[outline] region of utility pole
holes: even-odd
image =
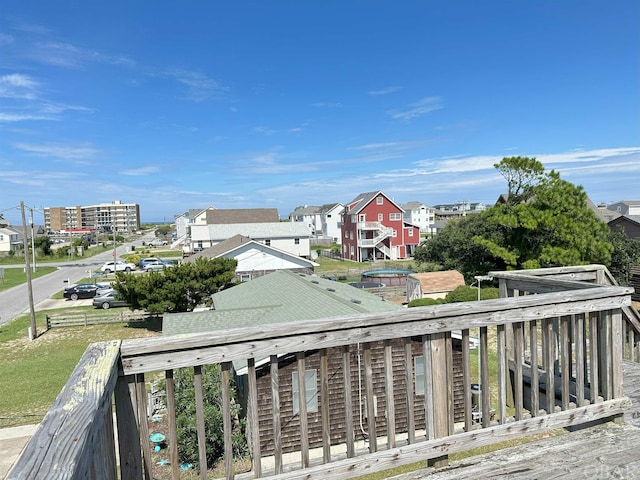
[[[28,249],[27,232],[26,218],[25,214],[24,201],[20,202],[23,230],[23,245],[25,261],[25,271],[27,280],[28,296],[31,320],[30,337],[30,341],[37,337],[37,331],[33,298],[32,282],[29,255]]]
[[[33,272],[35,273],[37,268],[36,265],[36,253],[35,244],[34,225],[33,208],[30,208],[30,214],[29,221],[31,229],[31,241],[32,255],[33,263],[32,268],[33,266]]]

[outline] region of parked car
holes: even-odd
[[[150,257],[148,258],[142,258],[138,264],[138,265],[140,268],[144,268],[145,264],[149,263],[153,263],[158,261],[161,260],[155,257]]]
[[[78,284],[64,289],[63,296],[65,298],[73,300],[92,298],[96,296],[98,291],[105,293],[112,287],[108,286],[99,284]]]
[[[167,240],[159,239],[155,239],[148,242],[143,241],[142,244],[143,245],[156,246],[164,246],[168,245],[168,241]]]
[[[124,307],[129,305],[125,300],[121,299],[117,291],[113,290],[112,291],[98,297],[95,297],[92,303],[95,308],[108,309],[114,307]]]
[[[124,271],[128,272],[132,271],[136,269],[136,265],[135,264],[122,261],[118,261],[114,262],[113,261],[107,262],[100,268],[101,272],[106,273],[110,273],[118,271]]]
[[[161,270],[166,267],[167,268],[174,267],[174,263],[170,261],[158,259],[147,262],[142,267],[144,271],[154,271]]]

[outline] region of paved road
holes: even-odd
[[[47,299],[57,292],[61,291],[67,284],[66,279],[71,285],[86,277],[90,276],[92,270],[106,262],[111,260],[113,252],[109,251],[86,259],[69,262],[46,264],[48,266],[57,266],[58,270],[52,273],[32,280],[33,300],[35,305]],[[24,314],[29,312],[29,301],[27,283],[0,292],[0,326]],[[128,245],[117,247],[117,256],[128,250]]]

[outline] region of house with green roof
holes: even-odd
[[[216,293],[212,296],[214,309],[206,311],[166,314],[163,321],[163,335],[181,335],[257,327],[267,330],[271,326],[308,321],[357,322],[360,316],[369,313],[389,314],[404,307],[352,286],[315,276],[280,270]],[[376,424],[386,429],[384,352],[390,349],[393,365],[403,365],[407,354],[412,355],[412,401],[416,425],[425,424],[423,343],[421,337],[414,337],[406,344],[399,340],[349,345],[346,352],[340,348],[314,349],[312,344],[303,354],[305,363],[304,377],[309,443],[311,447],[322,445],[324,432],[321,412],[323,400],[319,394],[321,377],[325,378],[329,386],[328,408],[331,412],[330,436],[332,445],[346,442],[345,392],[343,385],[343,356],[348,354],[352,388],[351,417],[358,423],[357,440],[367,439],[366,358],[372,359],[370,366],[375,409]],[[257,415],[261,433],[260,452],[263,457],[275,453],[272,429],[272,392],[271,361],[277,361],[278,367],[280,425],[283,452],[291,452],[299,448],[300,425],[297,356],[283,350],[283,354],[273,358],[254,358],[259,402],[257,412],[247,412],[247,362],[233,362],[239,401],[245,416]],[[458,338],[452,338],[454,411],[458,419],[463,418],[464,408],[461,343]],[[396,418],[395,431],[400,433],[408,430],[407,398],[395,400]],[[407,372],[400,368],[394,368],[392,376],[398,391],[406,391]]]

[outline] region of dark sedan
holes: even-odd
[[[99,297],[95,297],[92,303],[95,308],[108,309],[114,307],[124,307],[129,305],[125,300],[121,299],[117,291],[113,290]]]
[[[97,292],[101,291],[105,291],[111,287],[99,284],[79,284],[74,286],[65,288],[64,290],[63,297],[69,299],[74,300],[90,298],[94,298]]]

